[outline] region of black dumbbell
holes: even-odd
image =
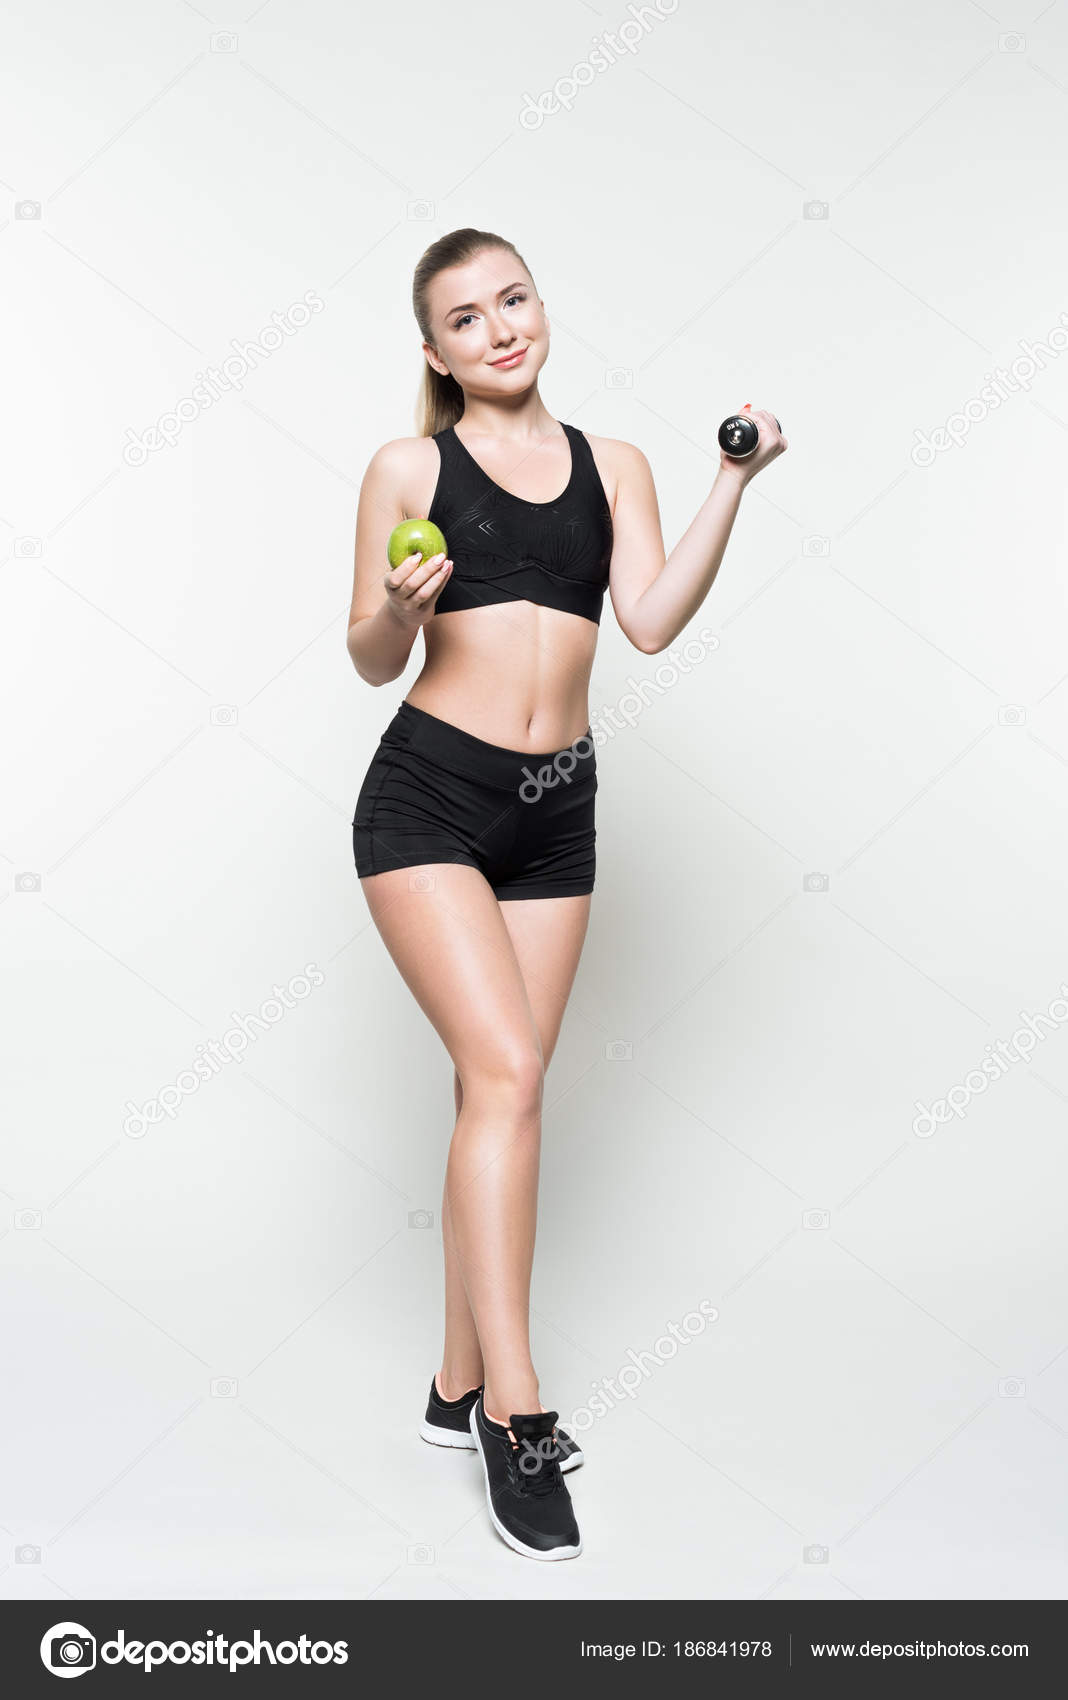
[[[759,439],[758,426],[751,417],[742,414],[731,416],[724,420],[718,431],[718,442],[721,449],[729,458],[745,458],[756,449]],[[776,426],[781,433],[782,427],[776,417]]]

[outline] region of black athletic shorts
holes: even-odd
[[[565,749],[534,754],[491,744],[403,700],[380,742],[360,789],[353,822],[354,856],[358,877],[430,863],[457,863],[480,868],[499,899],[556,897],[592,893],[595,875],[596,754],[591,729]]]

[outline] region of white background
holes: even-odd
[[[4,284],[0,632],[3,709],[0,942],[5,961],[0,1250],[5,1306],[0,1592],[17,1597],[866,1597],[1061,1596],[1065,1591],[1068,1365],[1063,1216],[1068,1058],[1063,1023],[929,1139],[912,1121],[1058,995],[1067,976],[1068,718],[1064,544],[1068,353],[922,468],[910,452],[1068,310],[1063,202],[1068,104],[1068,5],[1004,14],[999,3],[702,5],[686,0],[535,129],[519,119],[629,16],[622,2],[363,8],[272,0],[246,12],[165,0],[5,6],[0,95],[0,275]],[[452,1120],[451,1065],[371,925],[352,864],[351,813],[370,755],[421,663],[377,694],[358,679],[344,649],[357,486],[377,445],[412,430],[421,360],[410,273],[427,242],[467,223],[503,233],[529,261],[554,327],[541,393],[554,417],[641,445],[654,467],[669,550],[711,487],[718,421],[748,400],[777,412],[792,446],[746,493],[723,568],[689,635],[707,625],[719,648],[658,690],[599,748],[598,880],[587,944],[547,1087],[534,1335],[543,1396],[566,1416],[705,1299],[719,1318],[582,1434],[588,1465],[570,1479],[587,1551],[570,1565],[524,1564],[489,1529],[477,1460],[423,1446],[416,1431],[440,1348],[439,1191]],[[122,449],[309,289],[325,309],[139,468]],[[311,962],[324,983],[142,1139],[123,1120]],[[589,708],[595,721],[664,664],[627,645],[607,604]]]

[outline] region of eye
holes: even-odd
[[[475,317],[470,313],[464,313],[457,318],[453,325],[454,329],[459,330],[465,328],[465,322]],[[513,294],[507,298],[504,304],[506,306],[513,302],[522,302],[526,300],[527,296],[525,291],[520,291]]]

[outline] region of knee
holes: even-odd
[[[523,1043],[499,1049],[491,1056],[481,1056],[473,1067],[457,1072],[458,1096],[465,1102],[469,1100],[489,1102],[498,1110],[504,1108],[526,1117],[540,1111],[544,1088],[544,1064],[540,1045]]]

